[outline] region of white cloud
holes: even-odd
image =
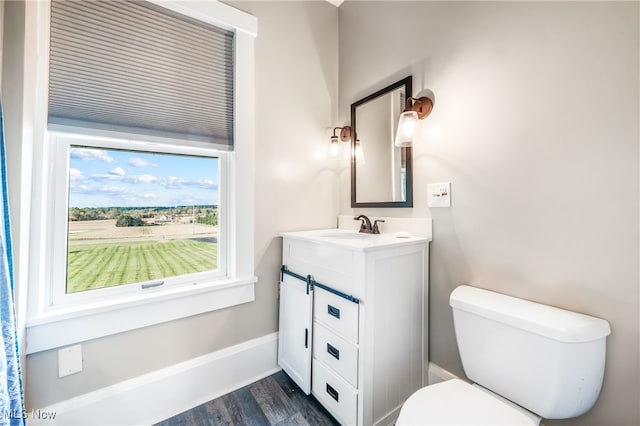
[[[119,181],[123,180],[123,176],[116,173],[109,172],[108,174],[92,174],[90,177],[91,180],[97,181],[106,180],[115,181]]]
[[[113,162],[115,160],[109,156],[105,150],[92,148],[72,148],[70,151],[70,157],[74,159],[85,160],[89,161],[92,160],[97,160],[109,163]]]
[[[136,176],[136,179],[140,182],[147,183],[151,183],[156,181],[157,179],[155,176],[147,174],[142,175]]]
[[[128,164],[135,167],[146,167],[150,165],[147,160],[137,157],[133,157],[129,159]]]
[[[206,189],[214,189],[218,187],[218,185],[212,180],[208,179],[205,179],[196,181],[195,186]]]
[[[183,179],[174,176],[170,176],[166,178],[165,177],[163,185],[168,189],[179,189],[183,188]]]
[[[95,181],[105,181],[103,180],[123,182],[130,184],[148,184],[155,183],[158,179],[157,177],[149,174],[137,175],[126,175],[124,169],[123,171],[120,167],[116,167],[107,174],[94,174],[89,177]]]
[[[79,182],[75,182],[71,181],[69,189],[70,193],[83,194],[91,193],[92,192],[91,188],[87,185],[83,183]]]
[[[189,179],[179,178],[174,176],[170,176],[163,179],[162,184],[166,189],[171,189],[197,188],[202,189],[217,189],[218,185],[213,180],[207,179]]]
[[[120,195],[124,194],[128,192],[127,189],[121,187],[113,186],[103,186],[97,190],[97,192],[108,195]]]
[[[145,184],[153,183],[157,181],[157,177],[147,174],[143,174],[145,175],[139,175],[129,176],[125,178],[124,179],[125,182],[130,183],[136,184],[141,183],[147,183]]]
[[[81,181],[85,179],[85,177],[82,172],[79,169],[71,168],[69,170],[69,181],[72,182],[76,182]]]

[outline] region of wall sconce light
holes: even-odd
[[[406,101],[406,106],[399,119],[395,141],[395,146],[400,147],[407,147],[412,146],[419,120],[423,119],[429,115],[433,109],[434,99],[433,94],[429,89],[421,92],[417,98],[408,97]]]
[[[339,152],[339,142],[347,143],[351,138],[351,126],[345,126],[343,127],[335,127],[333,130],[333,134],[331,137],[331,141],[330,150],[333,157],[337,156]],[[340,136],[336,135],[336,131],[340,128]]]

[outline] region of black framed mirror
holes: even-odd
[[[351,124],[352,128],[351,149],[351,207],[413,207],[412,186],[412,147],[395,147],[394,142],[399,117],[405,106],[407,96],[412,95],[412,77],[409,76],[351,104]]]

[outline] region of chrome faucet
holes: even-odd
[[[371,220],[365,215],[360,215],[352,219],[361,221],[361,226],[359,232],[362,233],[376,234],[380,234],[378,226],[378,222],[384,222],[384,220],[375,220],[372,226]]]

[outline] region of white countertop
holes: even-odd
[[[280,233],[283,237],[287,237],[327,244],[341,246],[364,251],[391,246],[398,246],[410,244],[427,244],[431,239],[424,237],[396,237],[396,234],[371,234],[361,233],[357,231],[341,229],[322,229],[318,230],[289,232]]]

